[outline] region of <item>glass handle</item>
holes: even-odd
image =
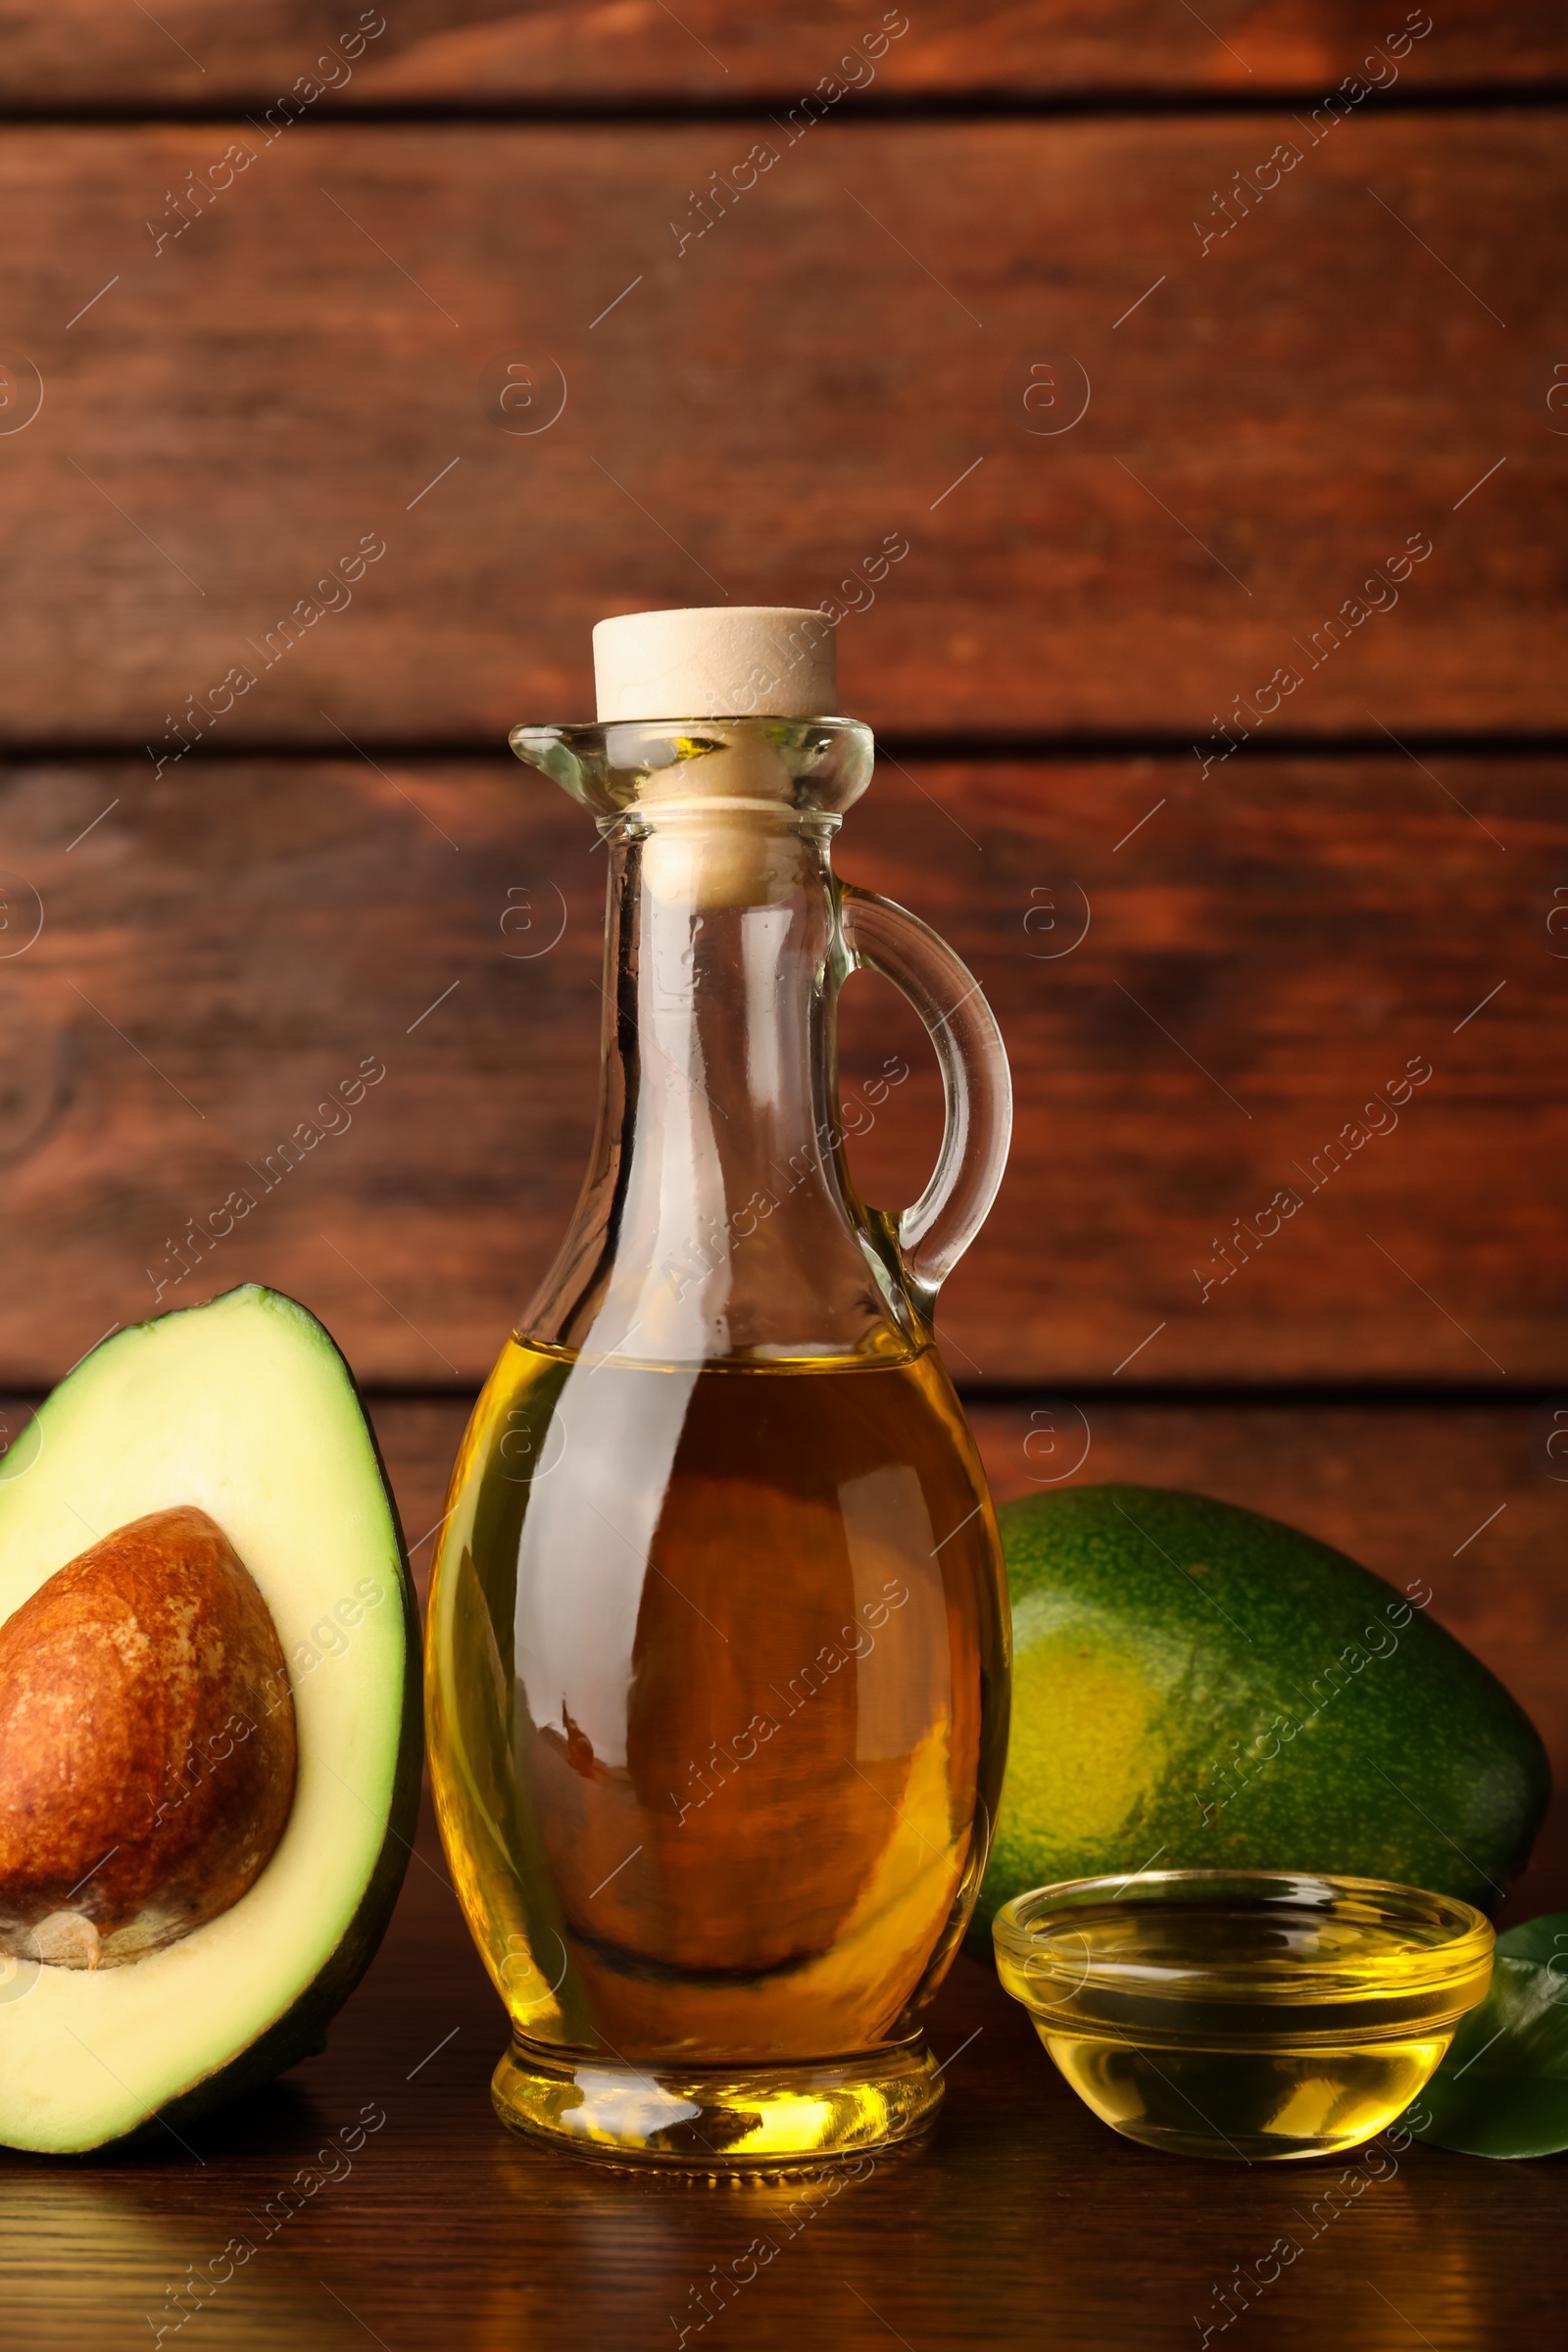
[[[897,985],[919,1013],[936,1051],[944,1085],[946,1127],[937,1164],[923,1194],[899,1217],[897,1231],[906,1275],[929,1302],[976,1235],[994,1200],[1005,1165],[1011,1131],[1011,1086],[1005,1051],[997,1021],[968,968],[934,931],[896,903],[847,883],[840,886],[840,931],[854,966],[874,969]]]

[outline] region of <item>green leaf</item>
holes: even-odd
[[[1401,2119],[1418,2138],[1451,2150],[1499,2159],[1538,2157],[1568,2149],[1568,1913],[1555,1913],[1524,1924],[1498,1936],[1492,1985],[1486,2000],[1462,2022],[1446,2055],[1421,2096]]]

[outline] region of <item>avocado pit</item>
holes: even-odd
[[[0,1952],[74,1970],[124,1964],[177,1940],[238,1902],[269,1863],[290,1815],[296,1777],[296,1720],[287,1670],[269,1605],[220,1527],[201,1508],[180,1505],[126,1524],[58,1570],[0,1628]]]

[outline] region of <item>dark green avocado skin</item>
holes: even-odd
[[[1133,1486],[1082,1487],[1005,1506],[999,1512],[1015,1620],[1013,1733],[998,1829],[976,1917],[980,1930],[1014,1893],[1058,1880],[1147,1868],[1296,1869],[1384,1878],[1454,1895],[1492,1913],[1525,1864],[1550,1795],[1550,1768],[1538,1731],[1496,1678],[1432,1618],[1447,1596],[1415,1574],[1401,1591],[1324,1544],[1269,1518],[1200,1495]]]

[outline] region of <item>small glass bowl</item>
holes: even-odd
[[[993,1922],[997,1963],[1004,1987],[1024,2005],[1054,2063],[1091,2109],[1117,2131],[1148,2145],[1189,2155],[1253,2162],[1331,2155],[1370,2139],[1417,2097],[1446,2050],[1460,2019],[1487,1995],[1495,1935],[1484,1915],[1458,1900],[1382,1881],[1297,1873],[1175,1870],[1066,1882],[1013,1897]]]

